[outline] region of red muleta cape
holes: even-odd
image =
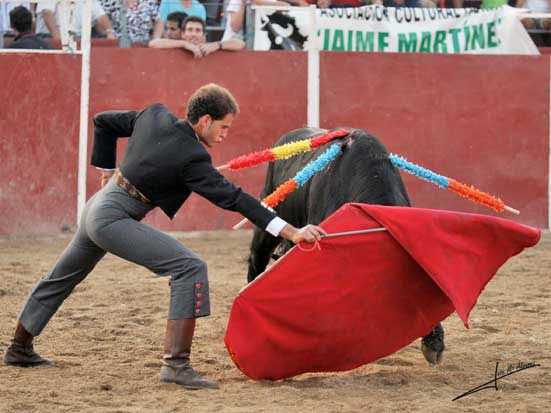
[[[283,379],[307,372],[324,372],[349,370],[391,354],[430,332],[432,328],[455,310],[468,328],[469,314],[484,287],[507,260],[540,240],[540,230],[495,217],[439,210],[359,204],[346,204],[320,224],[328,233],[383,227],[388,231],[323,239],[318,249],[307,252],[295,247],[252,283],[242,290],[233,303],[225,337],[225,344],[234,362],[242,372],[252,379]],[[311,248],[312,244],[303,243],[300,247]]]

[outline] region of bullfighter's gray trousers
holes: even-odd
[[[170,276],[170,301],[168,319],[192,318],[210,315],[210,306],[207,268],[205,263],[195,254],[174,238],[140,222],[153,207],[132,198],[112,180],[89,200],[83,212],[77,232],[51,271],[41,279],[31,291],[19,315],[19,319],[25,329],[34,336],[38,336],[60,306],[78,284],[89,274],[104,255],[108,252],[145,267],[158,275]]]

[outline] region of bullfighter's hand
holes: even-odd
[[[101,173],[101,187],[105,186],[111,177],[114,175],[115,171],[116,170],[102,170]]]
[[[301,243],[299,242],[305,241],[310,243],[312,242],[319,241],[323,236],[327,235],[326,231],[322,228],[315,225],[310,224],[298,229],[297,230],[292,237],[291,241],[296,244]]]

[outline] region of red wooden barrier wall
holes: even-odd
[[[76,218],[76,208],[80,90],[80,57],[65,55],[13,54],[0,54],[0,234],[37,233],[58,232],[63,225],[74,225]]]
[[[332,53],[321,53],[321,127],[345,125],[366,128],[383,140],[388,149],[430,169],[500,196],[510,205],[522,210],[521,217],[506,216],[523,223],[547,228],[549,131],[549,56],[459,56]],[[286,131],[303,126],[306,121],[306,53],[262,52],[220,53],[198,61],[178,50],[93,48],[90,99],[90,113],[114,109],[135,109],[160,100],[182,117],[189,94],[203,83],[216,82],[229,88],[240,102],[241,111],[226,141],[211,152],[217,165],[236,156],[269,146]],[[0,54],[1,101],[0,120],[0,234],[39,233],[58,232],[63,225],[75,226],[80,72],[79,57],[55,55]],[[229,228],[240,219],[236,214],[220,211],[198,197],[192,197],[172,223],[158,211],[147,218],[148,222],[165,230],[185,230]],[[430,184],[406,176],[410,196],[416,206],[488,213],[487,209],[478,207]],[[234,173],[228,171],[227,176],[257,196],[261,188],[265,167]],[[88,168],[88,196],[98,189],[98,175],[94,168]]]
[[[498,215],[527,224],[547,228],[549,155],[549,58],[541,56],[487,56],[407,54],[334,53],[323,52],[321,78],[321,126],[352,125],[369,130],[383,141],[389,150],[438,173],[502,198],[505,203],[521,211],[519,218],[507,213]],[[441,190],[435,186],[407,174],[405,181],[414,206],[492,214],[492,210],[461,198],[449,191]]]

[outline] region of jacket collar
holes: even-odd
[[[184,119],[179,121],[179,122],[183,127],[183,128],[187,133],[192,134],[200,143],[200,141],[199,137],[195,131],[192,127],[190,123],[187,119]]]

